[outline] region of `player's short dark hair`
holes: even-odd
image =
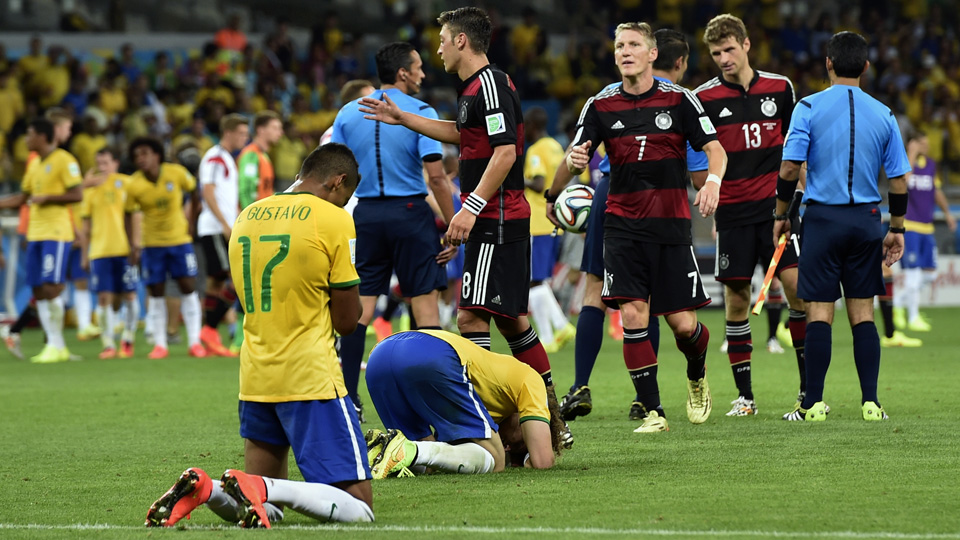
[[[114,160],[118,162],[121,160],[121,155],[119,151],[116,147],[110,146],[109,145],[103,147],[97,151],[96,155],[105,154],[109,154],[112,158]]]
[[[653,69],[664,71],[668,71],[673,69],[675,62],[679,59],[689,56],[689,45],[684,34],[676,30],[664,28],[656,31],[654,35],[657,44],[658,56],[653,65]]]
[[[377,51],[376,56],[377,74],[382,84],[395,84],[397,79],[397,73],[400,68],[409,70],[413,62],[411,54],[416,50],[412,44],[405,42],[392,42],[383,46]]]
[[[490,45],[492,33],[492,23],[485,10],[475,7],[462,7],[457,9],[442,12],[436,21],[442,26],[446,25],[450,31],[451,35],[455,36],[460,33],[464,33],[469,40],[471,48],[475,53],[486,54]]]
[[[254,133],[258,129],[267,125],[273,120],[282,121],[281,117],[277,112],[269,110],[265,110],[256,114],[254,118]]]
[[[853,32],[843,31],[832,36],[827,45],[827,56],[831,61],[835,72],[838,77],[851,78],[857,78],[862,75],[868,58],[868,44],[862,36]]]
[[[312,178],[321,180],[342,174],[347,174],[347,183],[353,187],[357,185],[359,181],[358,163],[352,151],[345,145],[337,143],[328,143],[317,148],[310,153],[302,164],[300,171],[300,178]]]
[[[355,79],[346,82],[342,87],[339,95],[341,103],[344,104],[351,102],[363,96],[360,91],[365,88],[374,86],[369,80],[363,79]]]
[[[219,123],[220,133],[223,134],[234,131],[241,125],[249,125],[246,117],[237,113],[232,113],[226,115],[221,118]]]
[[[704,33],[703,40],[708,46],[717,44],[732,36],[741,46],[749,36],[744,22],[739,18],[731,14],[722,14],[711,19],[708,23]]]
[[[43,117],[39,117],[32,120],[28,125],[29,127],[33,129],[36,134],[45,136],[48,144],[54,141],[54,123],[48,119]]]
[[[161,161],[163,161],[164,153],[164,146],[158,139],[148,136],[142,136],[134,139],[130,144],[128,150],[128,157],[132,163],[133,162],[136,149],[142,146],[148,147],[151,151],[160,156]]]

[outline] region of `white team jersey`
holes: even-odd
[[[238,192],[238,173],[236,163],[233,157],[218,144],[209,149],[203,157],[198,172],[199,190],[201,195],[202,209],[198,219],[197,229],[200,236],[206,236],[224,233],[223,228],[220,222],[209,208],[203,197],[204,186],[212,183],[215,187],[215,197],[220,213],[228,223],[233,224],[238,216],[239,209]]]

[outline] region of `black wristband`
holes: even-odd
[[[544,198],[546,202],[551,204],[555,203],[558,198],[559,194],[555,195],[551,195],[549,189],[548,189],[543,192],[544,194]]]
[[[906,231],[905,227],[889,227],[889,229],[888,229],[890,233],[899,234],[904,234]]]
[[[888,197],[889,201],[889,207],[891,216],[904,216],[906,213],[908,205],[908,197],[907,193],[889,193]]]
[[[789,181],[778,175],[777,184],[777,199],[784,202],[789,203],[792,199],[798,183],[798,180]]]

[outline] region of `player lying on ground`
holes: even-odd
[[[392,474],[411,475],[411,468],[423,470],[427,467],[447,472],[474,474],[502,471],[505,467],[505,446],[526,467],[545,469],[552,467],[560,451],[563,423],[555,406],[549,409],[546,387],[536,371],[512,357],[491,352],[462,337],[443,331],[424,330],[395,334],[385,339],[371,352],[366,373],[367,386],[376,409],[387,430],[399,430],[397,434],[368,433],[369,454],[377,460],[371,462],[373,479],[382,479]]]

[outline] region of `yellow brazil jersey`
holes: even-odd
[[[79,213],[82,218],[89,218],[91,222],[91,232],[89,256],[91,260],[109,257],[125,256],[129,254],[129,244],[125,227],[125,213],[135,211],[135,206],[126,193],[131,181],[129,176],[118,174],[112,174],[100,185],[85,189]]]
[[[513,357],[491,352],[458,335],[443,331],[433,330],[421,330],[419,331],[441,339],[450,344],[456,351],[463,365],[467,366],[468,374],[476,392],[496,423],[517,412],[521,423],[527,420],[540,420],[549,423],[550,416],[545,385],[542,378],[535,370]]]
[[[329,303],[331,289],[351,287],[360,283],[355,266],[355,232],[353,220],[345,210],[309,193],[280,193],[253,203],[241,212],[232,230],[229,253],[232,278],[245,312],[243,327],[245,339],[240,358],[240,400],[260,402],[279,402],[332,399],[347,395],[334,344],[334,334]]]
[[[71,188],[80,184],[82,179],[78,163],[72,155],[61,149],[57,149],[28,169],[23,180],[23,191],[32,195],[63,195]],[[31,205],[27,241],[73,241],[75,237],[70,211],[65,204],[43,204],[41,205]]]
[[[157,181],[152,183],[140,170],[132,175],[127,193],[132,203],[139,206],[143,215],[143,247],[166,247],[191,243],[186,217],[183,208],[184,194],[193,191],[196,187],[196,180],[190,172],[178,164],[162,163]]]
[[[563,148],[557,141],[550,137],[542,137],[530,146],[526,152],[524,168],[524,177],[529,180],[541,175],[545,178],[544,190],[549,190],[558,167],[563,163],[565,153]],[[531,236],[541,236],[551,234],[555,227],[546,216],[546,201],[542,194],[525,187],[524,192],[531,209],[530,228]]]

